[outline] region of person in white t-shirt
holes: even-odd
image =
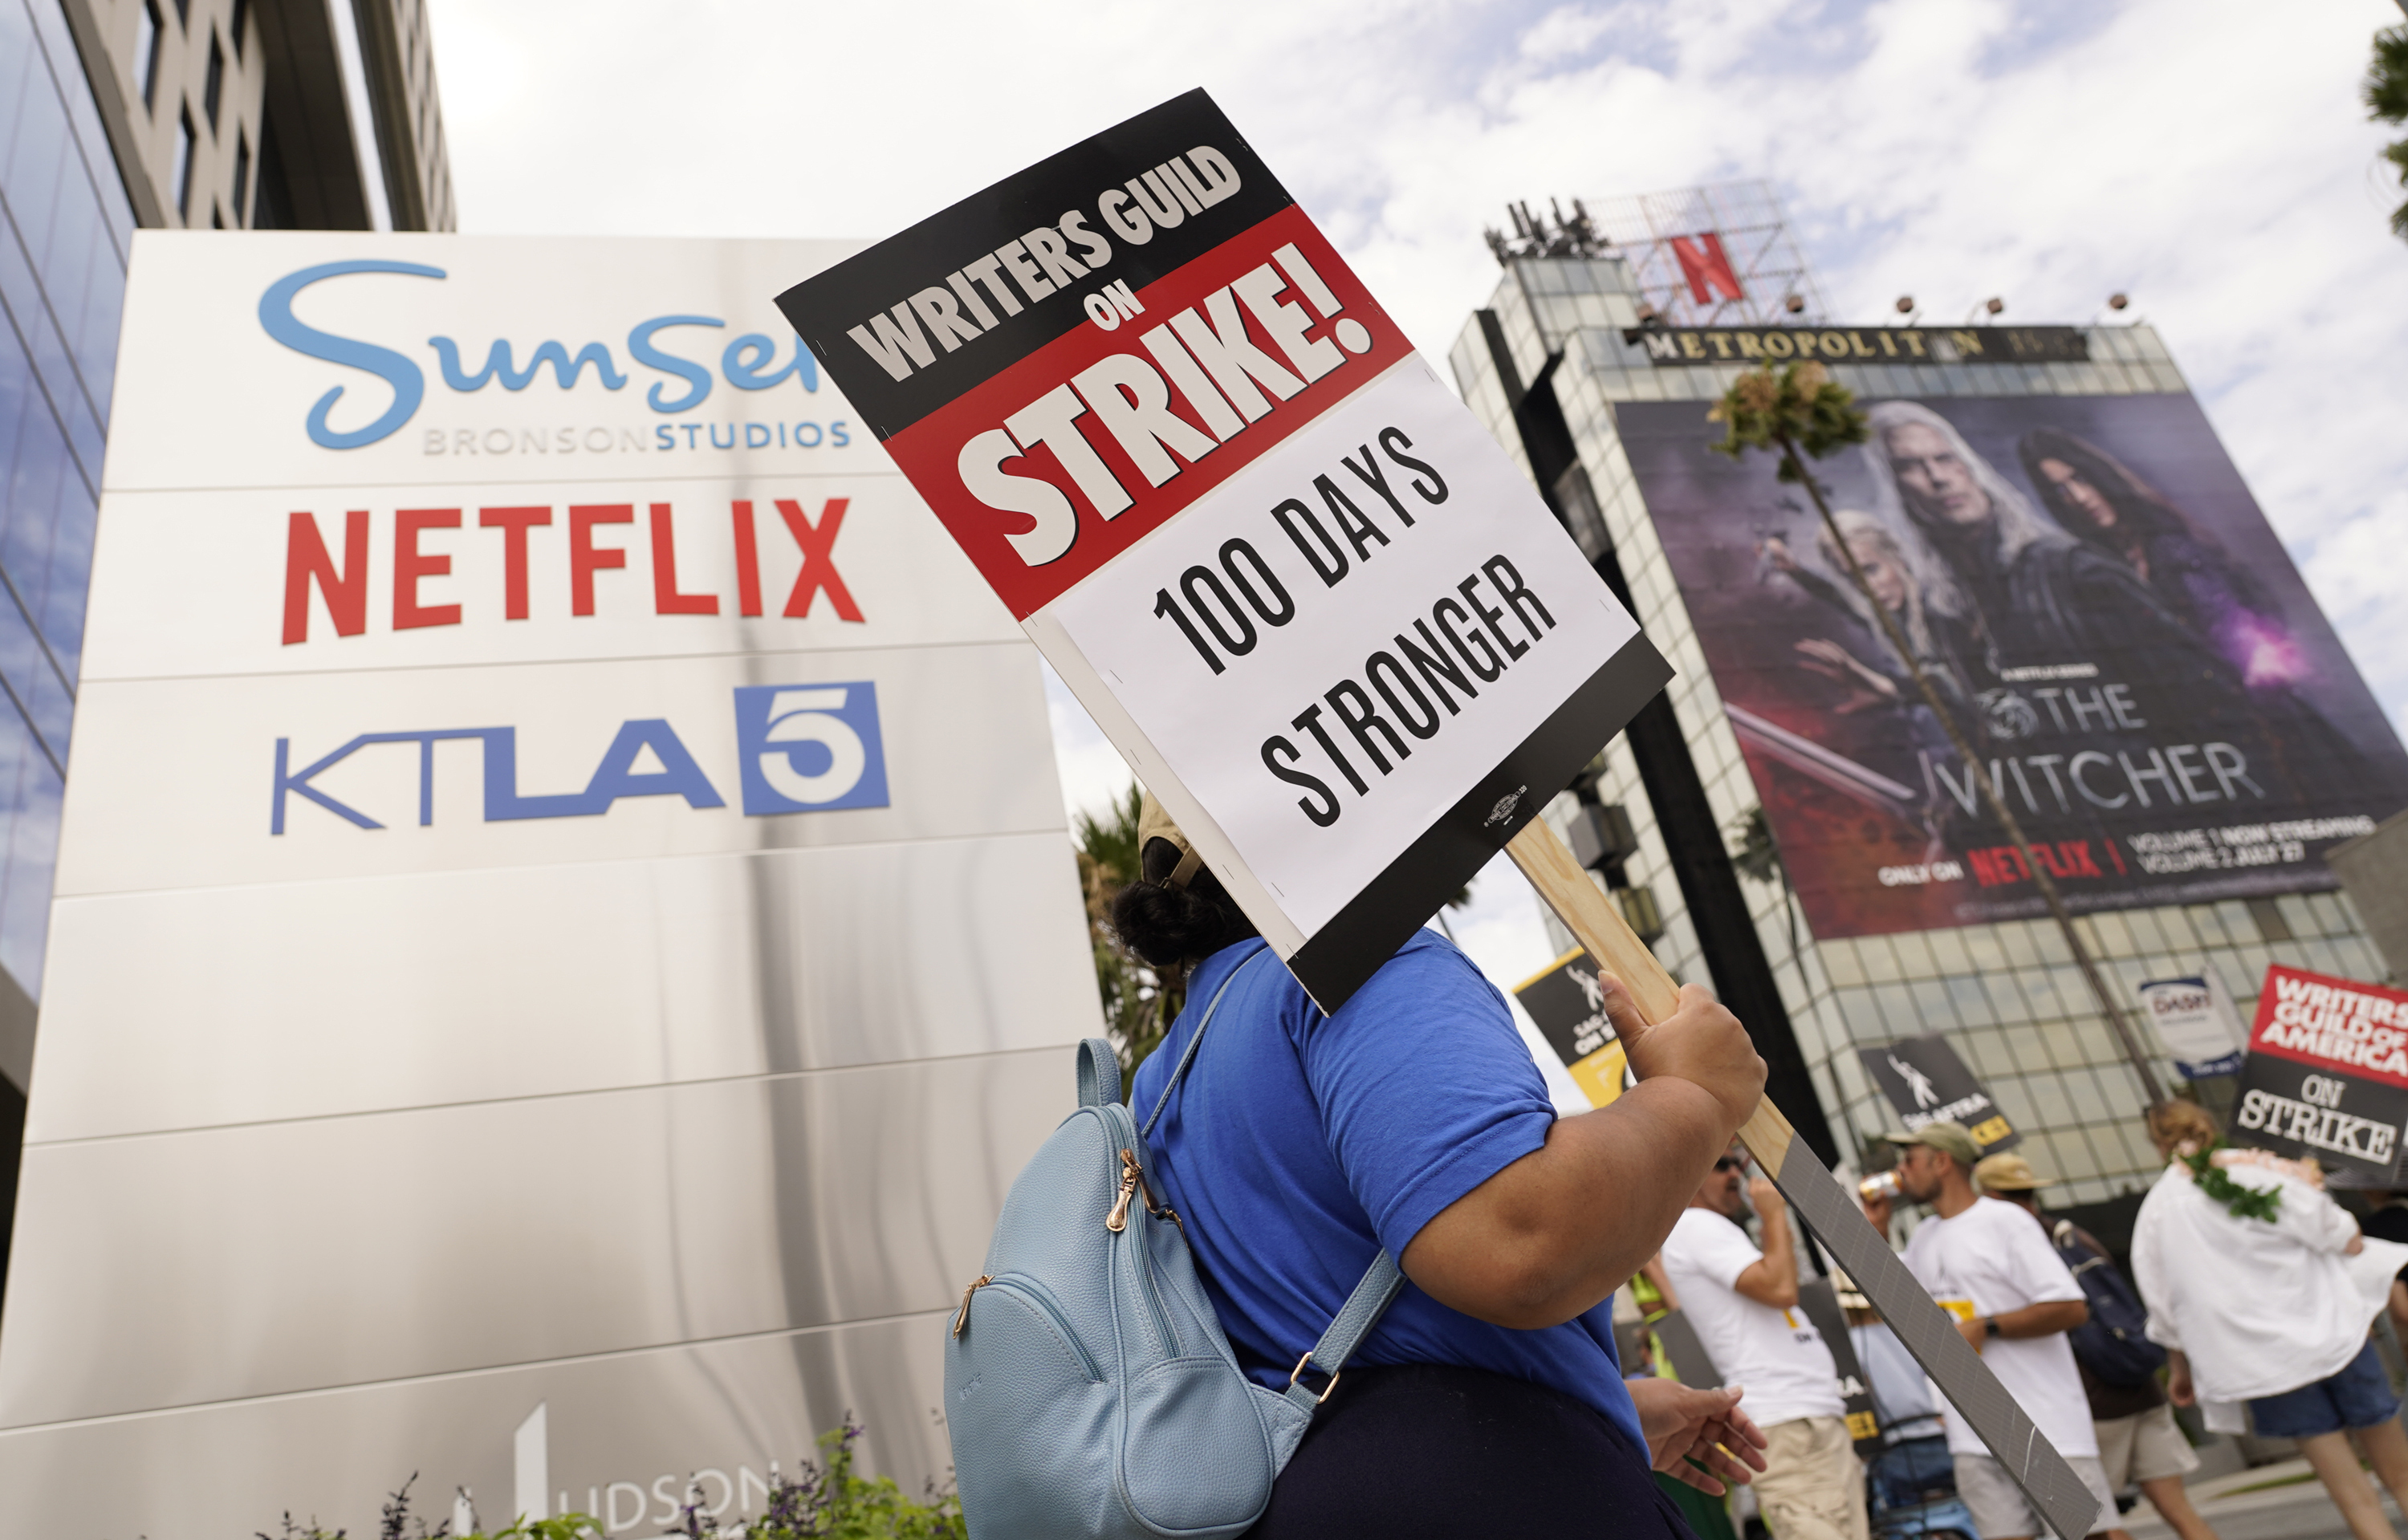
[[[1758,1175],[1741,1195],[1747,1157],[1735,1146],[1718,1161],[1663,1245],[1661,1262],[1685,1315],[1726,1384],[1744,1387],[1741,1405],[1766,1435],[1765,1468],[1753,1483],[1767,1528],[1781,1540],[1870,1540],[1863,1473],[1845,1423],[1834,1361],[1816,1329],[1799,1307],[1798,1265],[1784,1203],[1771,1183]],[[1762,1224],[1763,1250],[1751,1243],[1738,1221],[1752,1203]]]
[[[1934,1122],[1913,1134],[1884,1135],[1902,1151],[1896,1171],[1899,1194],[1936,1210],[1916,1228],[1903,1254],[1905,1264],[1928,1291],[1956,1317],[1959,1330],[2038,1429],[2081,1477],[2101,1505],[2092,1533],[2120,1538],[2113,1490],[2106,1484],[2087,1401],[2066,1333],[2089,1319],[2086,1296],[2040,1228],[2019,1208],[1976,1193],[1970,1176],[1980,1153],[1969,1132],[1956,1122]],[[2026,1540],[2049,1532],[2000,1463],[1961,1417],[1949,1416],[1946,1430],[1960,1497],[1973,1515],[1983,1540]],[[1891,1200],[1867,1195],[1866,1217],[1886,1235]]]

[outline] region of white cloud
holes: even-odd
[[[1135,777],[1124,760],[1049,664],[1043,670],[1048,710],[1066,812],[1073,820],[1082,812],[1104,816],[1125,797]]]
[[[2401,603],[2403,583],[2402,533],[2408,530],[2408,488],[2390,492],[2371,506],[2333,527],[2316,540],[2302,565],[2305,577],[2352,646],[2363,672],[2396,724],[2408,724],[2408,604]]]
[[[1614,18],[1599,8],[1568,5],[1545,15],[1519,37],[1517,52],[1526,60],[1540,62],[1566,59],[1587,52],[1614,24]]]
[[[468,230],[745,235],[882,235],[1112,121],[1195,84],[1207,85],[1424,349],[1440,355],[1497,278],[1479,235],[1509,198],[1624,193],[1760,175],[1777,181],[1842,318],[1872,321],[1903,291],[1951,321],[1988,293],[2004,295],[2012,321],[2086,321],[2118,289],[2164,334],[2233,454],[2395,717],[2408,716],[2407,615],[2408,434],[2399,431],[2398,359],[2408,354],[2408,252],[2384,227],[2397,191],[2369,171],[2383,136],[2355,96],[2373,29],[2398,20],[2386,0],[2274,7],[2240,0],[2156,0],[2021,9],[2000,0],[1625,0],[1606,5],[1320,0],[1209,7],[1152,3],[813,7],[731,0],[665,8],[562,0],[433,0],[439,76],[463,222]],[[1083,805],[1126,774],[1072,730],[1064,739],[1065,794]]]
[[[1459,946],[1499,989],[1509,990],[1547,967],[1556,955],[1541,921],[1540,898],[1508,856],[1500,854],[1492,859],[1472,882],[1470,902],[1463,908],[1446,911],[1446,924]]]

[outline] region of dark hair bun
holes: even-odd
[[[1122,888],[1111,905],[1111,925],[1125,946],[1149,965],[1161,969],[1200,960],[1234,943],[1258,934],[1209,868],[1199,868],[1183,889],[1168,888],[1164,880],[1179,863],[1182,853],[1166,839],[1149,840],[1141,856],[1143,877]]]

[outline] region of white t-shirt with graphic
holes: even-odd
[[[1843,1415],[1834,1361],[1815,1328],[1800,1309],[1775,1309],[1737,1292],[1734,1280],[1763,1256],[1737,1223],[1712,1210],[1693,1207],[1684,1210],[1661,1249],[1665,1268],[1682,1309],[1726,1383],[1743,1386],[1742,1409],[1763,1428],[1801,1418]]]
[[[1936,1300],[1970,1302],[1974,1319],[2006,1314],[2038,1303],[2085,1300],[2084,1291],[2060,1260],[2039,1221],[2016,1205],[1985,1196],[1953,1219],[1928,1218],[1917,1227],[1902,1255],[1905,1264]],[[2069,1339],[2062,1333],[2033,1338],[1990,1340],[1981,1348],[1984,1361],[2042,1433],[2066,1457],[2097,1457],[2099,1446]],[[1952,1453],[1984,1455],[1990,1453],[1961,1414],[1947,1417],[1947,1441]]]

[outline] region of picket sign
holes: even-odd
[[[1198,90],[1148,110],[958,203],[779,295],[780,308],[992,588],[1315,1002],[1333,1012],[1500,848],[1508,849],[1593,957],[1625,981],[1651,1023],[1676,1008],[1674,984],[1537,814],[1664,686],[1672,672],[1545,506],[1525,473],[1448,389],[1211,100]],[[2091,1499],[1769,1101],[1742,1132],[1760,1162],[2062,1533],[2087,1533]]]
[[[2241,1073],[2230,1132],[2231,1142],[2322,1162],[2335,1187],[2388,1188],[2399,1186],[2404,1132],[2408,1132],[2408,991],[2271,963],[2264,977]]]

